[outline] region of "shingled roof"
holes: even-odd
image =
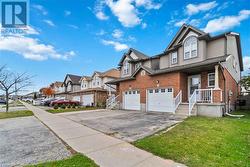
[[[80,84],[79,80],[80,82],[81,76],[79,76],[71,74],[67,74],[65,78],[64,83],[65,83],[67,77],[69,77],[72,83],[72,84],[79,85]]]

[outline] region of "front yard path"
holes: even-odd
[[[183,167],[184,165],[176,163],[171,160],[167,160],[163,159],[145,151],[135,147],[128,143],[123,141],[104,134],[68,119],[64,118],[60,116],[51,114],[37,107],[24,103],[29,110],[33,111],[34,115],[50,128],[53,131],[63,140],[76,151],[82,153],[95,161],[99,165],[102,167],[153,167],[151,166],[160,167]]]

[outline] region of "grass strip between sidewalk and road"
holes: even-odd
[[[93,110],[102,109],[104,108],[92,107],[83,107],[79,108],[71,108],[61,109],[63,108],[56,109],[52,109],[46,110],[47,112],[54,113],[60,113],[69,112],[82,111]]]
[[[169,131],[162,131],[156,134],[137,141],[133,143],[136,146],[163,158],[171,159],[177,162],[185,164],[191,167],[220,167],[224,166],[229,167],[250,167],[250,111],[239,112],[235,112],[232,114],[241,114],[246,115],[242,118],[222,117],[223,118],[194,117],[190,117]]]
[[[94,161],[83,155],[79,153],[78,153],[66,159],[61,160],[57,161],[55,161],[47,162],[35,165],[29,165],[25,167],[98,167],[98,166]]]
[[[28,110],[23,110],[21,111],[13,111],[9,112],[11,111],[7,112],[0,112],[0,119],[12,118],[19,117],[32,116],[33,114],[33,112]]]

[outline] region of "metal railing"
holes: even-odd
[[[115,107],[119,102],[117,99],[118,99],[119,95],[115,96],[114,95],[112,96],[106,100],[106,108],[111,109]]]
[[[175,113],[176,111],[176,110],[182,101],[182,92],[181,90],[175,98],[174,101],[174,108],[175,106],[174,111]]]

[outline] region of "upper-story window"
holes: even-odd
[[[177,57],[177,52],[173,52],[171,55],[171,64],[176,64],[178,60]]]
[[[197,38],[193,36],[188,37],[185,41],[184,46],[184,59],[191,59],[189,58],[197,57]]]
[[[124,76],[125,75],[129,74],[129,62],[127,61],[124,62],[123,71]]]

